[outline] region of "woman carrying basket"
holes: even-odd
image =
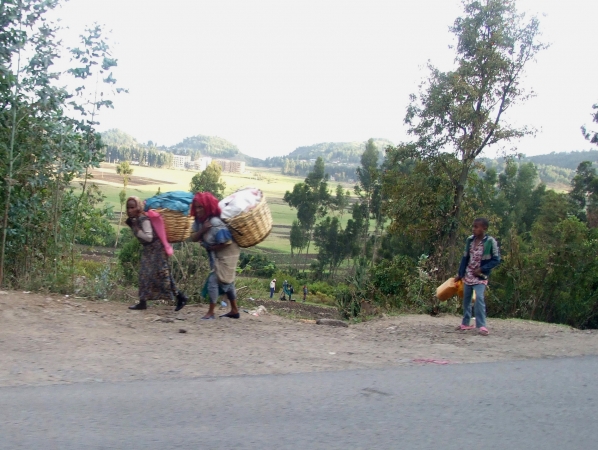
[[[209,311],[201,318],[204,320],[215,319],[215,308],[219,295],[226,295],[230,303],[231,311],[219,317],[239,319],[240,317],[236,301],[235,279],[237,263],[240,255],[240,249],[233,239],[231,234],[226,225],[220,218],[221,211],[216,198],[210,192],[198,192],[194,197],[191,208],[191,213],[195,218],[191,239],[196,242],[200,241],[208,252],[211,271],[206,282],[207,294],[210,300]]]
[[[177,290],[171,274],[164,246],[154,232],[149,219],[144,213],[141,200],[137,197],[128,197],[126,204],[126,210],[128,218],[126,222],[143,247],[142,251],[139,278],[139,303],[128,308],[134,310],[147,310],[147,301],[163,299],[172,301],[176,295],[177,301],[175,312],[182,309],[187,301],[187,297],[181,292]]]

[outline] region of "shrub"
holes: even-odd
[[[370,279],[373,285],[380,293],[393,299],[394,306],[399,306],[402,300],[407,297],[408,288],[413,279],[417,276],[416,266],[412,258],[402,255],[397,255],[391,260],[382,260],[370,270]]]
[[[243,270],[243,273],[249,275],[253,275],[261,277],[271,277],[276,273],[277,269],[275,262],[262,255],[249,254],[242,252],[240,255],[239,264],[239,268]]]
[[[138,281],[138,275],[140,268],[140,259],[142,247],[138,239],[134,238],[126,242],[118,253],[118,257],[119,265],[122,271],[123,277],[125,282],[130,284],[137,285]]]

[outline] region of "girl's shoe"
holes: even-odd
[[[466,331],[471,330],[475,328],[474,326],[470,326],[461,324],[455,329],[458,331]]]
[[[489,334],[489,332],[487,328],[485,327],[480,327],[479,330],[479,334],[484,336],[488,336]]]

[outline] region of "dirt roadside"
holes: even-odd
[[[485,338],[472,332],[454,331],[460,319],[454,316],[404,316],[384,318],[343,328],[317,325],[306,321],[293,320],[269,314],[258,317],[243,313],[240,320],[222,319],[207,321],[200,320],[207,307],[203,305],[186,307],[178,314],[166,305],[151,306],[147,311],[129,311],[124,303],[90,301],[61,296],[9,291],[0,293],[0,386],[33,385],[85,382],[98,382],[231,375],[272,374],[384,367],[425,363],[464,363],[598,354],[598,332],[576,330],[563,326],[512,320],[489,320],[491,335]]]

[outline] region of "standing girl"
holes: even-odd
[[[471,303],[474,290],[477,298],[474,305],[475,325],[481,335],[489,335],[486,323],[485,289],[488,283],[488,277],[492,269],[500,263],[500,254],[497,242],[494,238],[486,234],[489,224],[488,220],[484,218],[476,218],[473,223],[473,235],[467,238],[464,253],[461,262],[458,275],[454,280],[457,281],[462,279],[464,283],[463,310],[463,317],[462,324],[456,329],[461,330],[470,330],[475,328],[470,325],[471,317]]]

